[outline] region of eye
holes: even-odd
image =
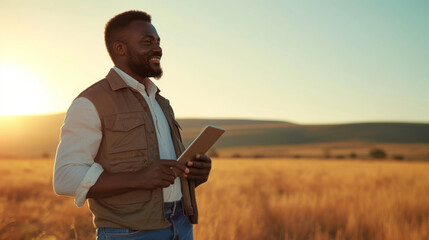
[[[142,39],[141,42],[142,46],[143,45],[149,46],[153,44],[157,44],[159,47],[160,43],[160,40],[150,39]]]

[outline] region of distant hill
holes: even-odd
[[[45,153],[54,156],[59,139],[59,131],[64,119],[65,114],[56,114],[54,115],[39,115],[17,116],[0,117],[0,156],[12,157],[15,156],[21,157],[34,156],[40,156]]]
[[[189,144],[192,140],[205,125],[210,124],[226,128],[227,132],[215,146],[215,148],[246,146],[264,146],[292,144],[341,142],[372,142],[395,143],[429,143],[429,124],[401,123],[366,123],[323,125],[303,125],[280,121],[270,121],[238,119],[178,119],[183,129],[182,135],[185,145]],[[44,154],[54,156],[59,139],[60,128],[64,119],[64,113],[54,115],[45,115],[0,117],[0,156],[7,157],[23,157],[40,156]]]
[[[228,132],[216,146],[217,147],[241,146],[264,145],[275,145],[294,144],[317,143],[342,142],[359,142],[402,143],[429,143],[429,124],[397,123],[357,123],[355,124],[319,125],[300,125],[278,126],[267,126],[262,128],[230,129]]]

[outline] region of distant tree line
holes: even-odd
[[[332,156],[329,150],[330,149],[325,149],[322,157],[329,159],[329,158],[346,159],[346,158],[353,159],[358,159],[359,157],[358,153],[352,152],[347,155],[338,155]],[[380,148],[375,148],[370,150],[367,156],[368,156],[373,159],[386,159],[388,155],[385,150],[384,150]],[[244,156],[239,153],[235,153],[230,156],[233,158],[240,158],[244,157],[257,158],[262,158],[267,157],[262,154],[255,154],[251,156]],[[395,160],[404,160],[404,156],[402,155],[397,154],[390,156]],[[286,157],[290,157],[298,159],[307,157],[297,154],[289,156],[284,156]],[[214,157],[220,157],[214,149],[213,151],[209,152],[209,156]]]

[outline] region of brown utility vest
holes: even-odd
[[[113,173],[138,171],[149,166],[154,161],[160,159],[158,143],[154,124],[150,110],[146,102],[139,92],[128,86],[112,68],[106,78],[96,83],[81,93],[78,97],[85,97],[93,103],[98,113],[101,122],[102,138],[95,160],[107,171]],[[162,229],[172,225],[164,218],[164,205],[162,188],[151,190],[134,190],[110,197],[102,198],[88,198],[90,209],[94,217],[94,224],[96,228],[105,227],[141,230]],[[173,111],[168,100],[159,95],[159,89],[156,95],[156,99],[164,113],[169,125],[176,154],[178,157],[184,150],[179,130],[180,126],[174,117]],[[197,209],[195,197],[195,182],[181,177],[181,188],[183,197],[184,215],[189,216],[190,222],[197,224]]]

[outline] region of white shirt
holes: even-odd
[[[54,170],[54,176],[53,183],[55,192],[60,195],[74,196],[75,200],[75,204],[80,207],[84,205],[88,191],[94,185],[101,174],[104,170],[100,164],[93,162],[102,139],[101,124],[97,111],[91,101],[83,97],[79,97],[73,101],[67,112],[63,126],[61,128],[61,136],[57,151]],[[177,160],[177,158],[172,140],[169,126],[166,118],[161,108],[155,98],[156,93],[158,89],[152,81],[147,78],[144,85],[139,82],[115,66],[113,69],[117,72],[127,85],[135,89],[141,93],[148,105],[155,125],[156,133],[159,147],[160,159],[166,159]],[[178,176],[174,183],[168,187],[163,189],[164,198],[164,202],[178,201],[182,197],[180,181]],[[147,94],[146,89],[145,85],[147,86]]]

